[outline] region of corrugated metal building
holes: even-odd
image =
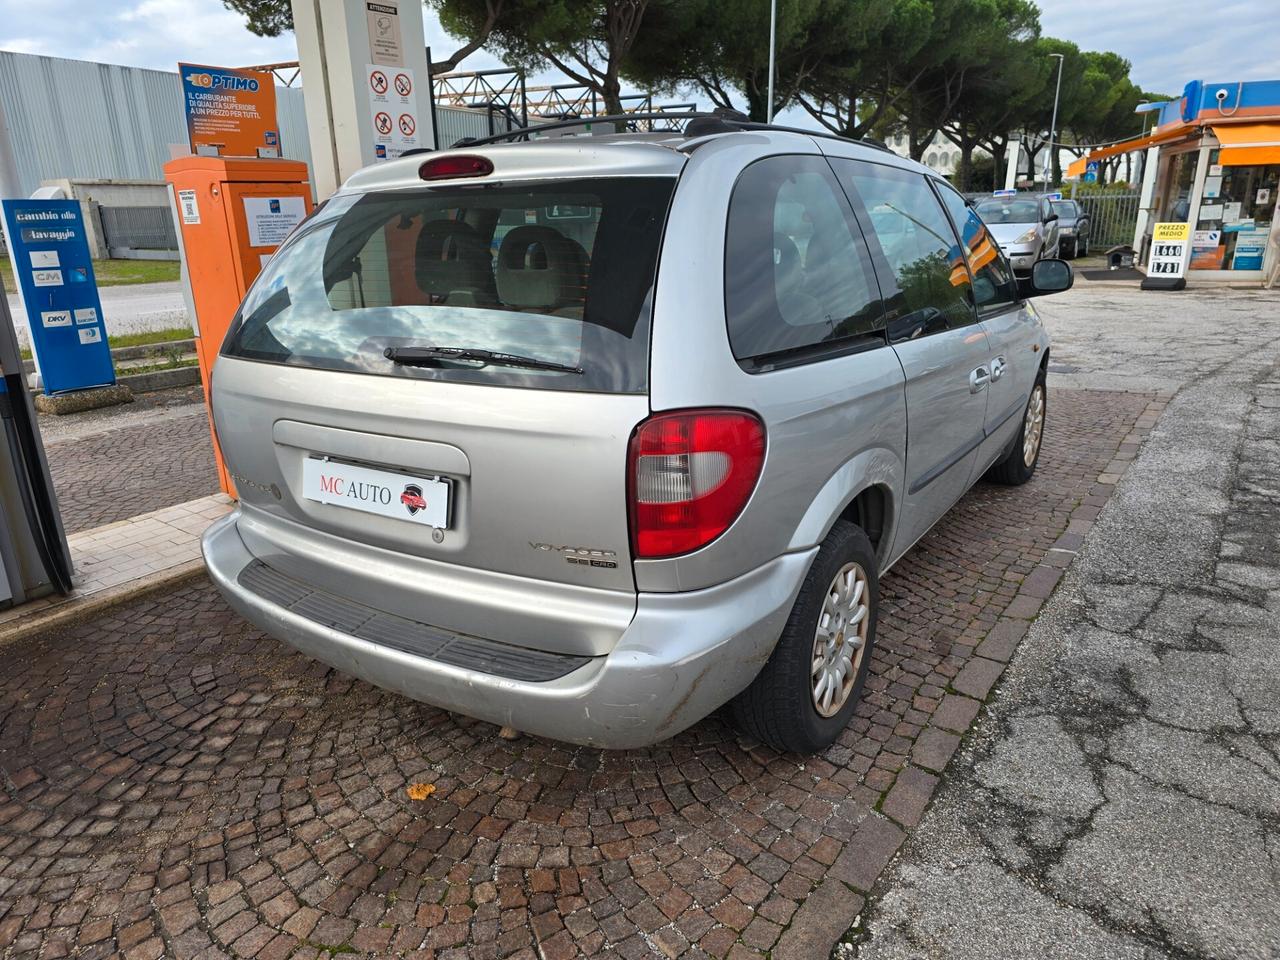
[[[162,180],[162,166],[170,158],[169,145],[188,142],[181,87],[177,72],[171,72],[0,51],[0,95],[13,136],[18,174],[23,194],[29,194],[45,179],[101,179]],[[311,161],[302,90],[277,86],[277,105],[283,157]],[[437,109],[441,145],[447,145],[464,136],[486,136],[490,125],[484,112],[441,107]],[[502,117],[494,116],[495,130],[506,129]]]

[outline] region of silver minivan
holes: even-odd
[[[289,237],[248,293],[215,366],[211,396],[217,436],[240,497],[238,508],[204,535],[209,573],[233,607],[264,630],[343,672],[446,709],[551,738],[617,749],[669,738],[727,702],[745,733],[789,751],[820,750],[844,729],[860,696],[875,639],[880,577],[982,476],[1017,484],[1033,476],[1043,438],[1049,341],[1029,297],[1071,286],[1070,267],[1048,260],[1020,281],[964,199],[925,167],[864,143],[699,115],[679,133],[554,137],[519,143],[487,142],[363,169]]]

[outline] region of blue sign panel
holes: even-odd
[[[1095,160],[1087,163],[1085,172],[1082,178],[1083,182],[1092,183],[1097,181],[1098,174],[1100,169],[1100,162]]]
[[[116,380],[79,204],[76,200],[3,200],[5,231],[29,328],[35,359],[47,394],[112,384]]]

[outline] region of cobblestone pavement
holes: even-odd
[[[1016,958],[1280,958],[1280,523],[1280,297],[1244,291],[1151,300],[1117,298],[1127,317],[1090,317],[1066,299],[1073,325],[1055,358],[1092,384],[1125,380],[1180,387],[1133,463],[1063,583],[1024,640],[923,823],[878,885],[872,905],[840,953],[860,960]]]
[[[204,496],[219,490],[207,419],[203,405],[194,408],[184,407],[179,414],[112,429],[109,420],[96,425],[106,428],[92,434],[55,440],[56,432],[46,440],[46,452],[66,531],[70,534]]]
[[[921,815],[963,731],[1112,490],[1109,481],[1132,456],[1160,406],[1144,395],[1054,390],[1047,443],[1036,480],[1019,490],[979,484],[885,579],[881,632],[864,701],[848,731],[820,757],[785,756],[738,738],[719,716],[651,749],[612,754],[531,738],[502,741],[493,727],[388,694],[315,664],[256,631],[230,611],[206,582],[127,606],[96,622],[0,650],[0,949],[6,957],[315,957],[338,951],[443,958],[614,956],[813,957],[824,955],[863,905],[860,897]],[[410,800],[405,788],[418,783],[435,787],[425,800]]]

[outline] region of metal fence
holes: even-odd
[[[1091,220],[1089,247],[1099,252],[1116,245],[1132,244],[1139,208],[1139,192],[1126,193],[1090,194],[1074,197]]]
[[[172,213],[167,207],[114,207],[104,206],[99,209],[105,242],[112,257],[125,257],[131,250],[159,250],[174,251],[178,249]]]

